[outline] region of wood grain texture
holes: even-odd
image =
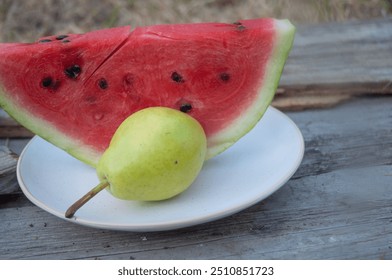
[[[88,228],[64,221],[34,206],[20,193],[0,195],[0,259],[7,259],[392,259],[392,116],[391,112],[392,96],[379,97],[359,97],[333,108],[289,113],[304,135],[306,151],[302,164],[292,179],[278,191],[263,201],[239,213],[218,221],[183,229],[164,232],[146,233],[118,232]]]
[[[392,18],[386,18],[369,21],[355,21],[344,23],[333,23],[311,26],[299,26],[292,51],[286,64],[281,81],[283,92],[296,94],[310,92],[328,91],[343,90],[350,94],[353,90],[365,93],[374,92],[390,92],[392,88],[391,73],[392,60],[388,59],[392,49]],[[312,85],[318,85],[318,89],[312,89]]]
[[[16,172],[16,168],[18,157],[17,155],[9,150],[7,146],[0,145],[0,194],[12,193],[18,189],[18,186],[15,174]]]
[[[354,21],[343,24],[339,23],[334,23],[312,26],[299,26],[293,48],[287,61],[273,105],[283,110],[298,110],[310,108],[317,108],[333,106],[355,95],[370,94],[392,94],[392,59],[388,59],[392,51],[392,18],[368,21]]]

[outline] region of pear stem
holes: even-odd
[[[103,180],[96,186],[87,193],[73,204],[69,207],[65,213],[65,217],[68,218],[72,218],[78,209],[80,208],[98,193],[104,189],[109,186],[109,182],[107,180]]]

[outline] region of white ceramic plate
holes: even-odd
[[[255,128],[229,149],[220,155],[206,162],[197,179],[186,192],[170,200],[158,202],[145,202],[125,201],[114,198],[106,191],[101,192],[78,211],[74,218],[65,220],[79,224],[98,228],[133,231],[157,231],[175,229],[212,221],[240,211],[264,199],[285,184],[298,168],[304,154],[304,142],[300,130],[287,116],[274,108],[270,107]],[[20,157],[17,170],[18,181],[25,195],[35,204],[45,210],[63,219],[66,209],[89,190],[98,183],[95,170],[70,156],[68,154],[38,137],[34,137],[25,148]]]

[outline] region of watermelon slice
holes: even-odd
[[[284,64],[292,45],[295,29],[288,20],[262,19],[240,21],[232,24],[214,23],[181,24],[140,27],[133,30],[129,27],[119,27],[95,31],[84,34],[73,34],[45,37],[34,43],[0,43],[0,105],[14,118],[28,129],[88,164],[95,166],[100,156],[107,147],[116,129],[127,116],[143,108],[154,106],[164,106],[178,109],[196,118],[204,128],[208,138],[208,158],[218,154],[230,146],[251,129],[262,116],[274,96]]]

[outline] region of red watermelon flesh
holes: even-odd
[[[126,117],[143,108],[157,106],[176,108],[196,118],[204,128],[208,139],[208,158],[222,152],[250,130],[262,116],[272,99],[294,37],[294,28],[287,20],[264,19],[242,20],[233,24],[211,23],[160,25],[136,28],[122,27],[107,29],[81,34],[72,34],[42,38],[35,43],[27,44],[12,43],[0,44],[0,105],[22,125],[83,161],[94,166],[108,145],[116,129]]]

